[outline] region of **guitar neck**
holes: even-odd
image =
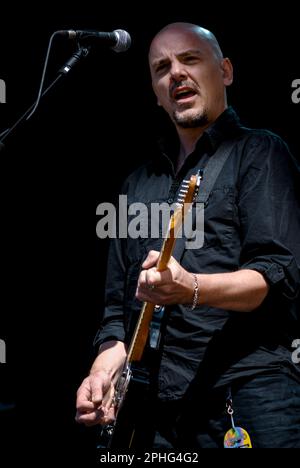
[[[145,348],[149,333],[149,329],[153,314],[155,306],[156,305],[148,302],[144,302],[135,330],[128,352],[127,361],[128,363],[141,360]],[[175,237],[173,235],[166,238],[165,239],[162,247],[157,266],[157,271],[162,271],[166,269],[174,248],[175,242]]]
[[[162,271],[166,270],[174,248],[176,239],[182,224],[183,219],[192,204],[200,184],[200,176],[192,175],[189,181],[184,181],[181,192],[184,192],[180,195],[183,199],[179,200],[178,208],[176,208],[174,213],[171,217],[167,233],[162,246],[157,264],[157,270]],[[144,302],[129,348],[127,358],[127,365],[134,361],[141,361],[149,333],[150,322],[151,322],[155,306],[155,304]]]

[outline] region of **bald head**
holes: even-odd
[[[233,69],[229,58],[224,58],[217,40],[211,32],[199,26],[193,24],[180,22],[169,24],[156,34],[151,44],[149,52],[149,62],[153,89],[156,95],[158,104],[164,108],[178,128],[191,129],[195,128],[202,129],[213,122],[227,107],[226,87],[232,83]]]
[[[222,60],[223,54],[219,44],[216,38],[213,33],[206,29],[197,25],[191,23],[179,22],[175,22],[167,25],[156,34],[151,43],[149,51],[149,57],[151,56],[151,52],[157,41],[159,39],[166,33],[177,33],[190,34],[195,36],[199,38],[199,41],[206,43],[210,48],[215,55],[217,59]]]

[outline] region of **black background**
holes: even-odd
[[[280,7],[250,2],[237,5],[233,2],[207,4],[200,2],[192,2],[176,6],[171,2],[125,4],[97,2],[76,5],[41,3],[35,7],[27,2],[22,6],[11,3],[9,8],[1,6],[0,27],[0,78],[5,80],[7,88],[7,104],[0,104],[0,131],[12,125],[34,100],[37,93],[49,37],[57,29],[91,29],[108,32],[118,28],[127,30],[132,35],[132,47],[126,53],[118,54],[106,48],[96,47],[85,60],[43,100],[34,117],[7,140],[6,151],[1,154],[1,304],[0,337],[7,343],[7,364],[0,364],[0,402],[16,404],[15,410],[0,413],[1,434],[0,445],[1,455],[6,447],[10,458],[21,453],[22,459],[39,460],[38,449],[47,457],[69,460],[82,456],[89,457],[86,466],[91,466],[96,459],[94,451],[97,430],[82,428],[74,422],[76,389],[88,370],[93,358],[92,342],[101,316],[107,252],[107,241],[95,238],[94,209],[100,202],[114,202],[121,183],[129,172],[151,154],[151,143],[163,121],[153,96],[147,65],[147,50],[152,36],[167,23],[181,20],[200,24],[215,32],[225,55],[231,57],[235,70],[235,81],[229,92],[229,101],[236,109],[247,126],[267,128],[281,135],[288,143],[296,157],[300,160],[300,147],[298,135],[300,106],[292,103],[292,80],[300,78],[299,61],[299,26],[294,4],[286,2]],[[75,44],[58,38],[53,45],[46,82],[52,78],[73,52]]]

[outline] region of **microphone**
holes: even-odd
[[[97,43],[109,46],[113,50],[116,52],[124,52],[130,47],[131,43],[131,38],[128,32],[122,29],[118,29],[111,32],[102,32],[86,30],[65,30],[57,31],[58,35],[66,36],[69,40],[76,40],[82,43],[89,44]]]

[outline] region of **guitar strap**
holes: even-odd
[[[231,153],[236,141],[228,140],[221,144],[214,154],[212,155],[202,171],[203,179],[200,185],[200,189],[196,198],[195,203],[202,204],[202,209],[206,207],[208,201],[217,179],[228,158]],[[176,240],[176,242],[173,253],[174,258],[180,263],[181,263],[186,247],[189,237],[186,233]]]
[[[202,172],[202,176],[203,180],[201,182],[199,191],[195,201],[195,203],[200,204],[203,210],[206,206],[217,179],[229,156],[230,155],[235,144],[235,141],[231,140],[227,140],[221,144],[214,154],[210,158],[204,169],[200,169],[199,172]],[[149,341],[149,345],[151,349],[158,349],[160,343],[161,333],[161,329],[163,321],[165,309],[162,305],[155,308],[150,326]],[[191,235],[190,236],[185,232],[181,237],[177,238],[173,252],[173,257],[181,264],[182,259]],[[196,223],[193,222],[191,227]]]

